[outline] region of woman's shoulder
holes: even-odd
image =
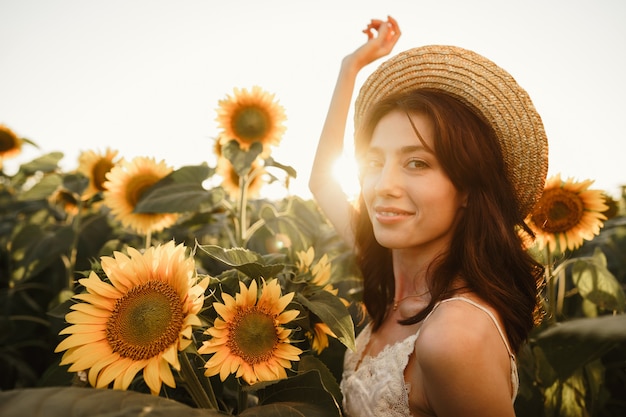
[[[489,349],[490,345],[502,347],[502,339],[498,327],[501,327],[497,312],[479,297],[471,296],[456,297],[439,302],[428,318],[423,323],[416,346],[416,351],[420,351],[422,357],[430,357],[434,355],[433,359],[444,358],[450,359],[457,358],[461,361],[468,355],[483,354],[485,349]]]

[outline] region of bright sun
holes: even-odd
[[[336,161],[333,167],[333,175],[339,183],[346,194],[351,201],[356,199],[360,191],[360,187],[358,179],[358,174],[357,165],[354,158],[344,155]]]

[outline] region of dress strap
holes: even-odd
[[[515,402],[519,388],[519,376],[516,362],[516,358],[510,347],[508,340],[496,318],[491,311],[482,305],[472,300],[465,297],[453,297],[439,301],[423,321],[425,321],[439,305],[445,302],[455,301],[456,300],[463,301],[470,304],[486,313],[492,320],[496,327],[504,343],[510,358],[511,374],[512,398],[512,402]]]
[[[453,301],[457,300],[466,302],[472,305],[486,313],[490,317],[494,323],[501,337],[510,356],[513,357],[515,356],[512,351],[509,345],[508,339],[501,328],[498,321],[491,311],[482,305],[472,300],[465,297],[454,297],[442,300],[438,304],[446,302]]]

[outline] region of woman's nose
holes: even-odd
[[[379,174],[375,184],[375,191],[377,195],[386,196],[394,196],[399,194],[400,190],[400,182],[399,173],[392,164],[385,164],[379,172]]]

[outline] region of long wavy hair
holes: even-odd
[[[428,306],[414,316],[399,322],[403,324],[412,324],[423,320],[439,301],[454,295],[454,284],[460,277],[468,290],[474,292],[497,310],[503,322],[512,349],[517,352],[540,317],[539,291],[543,281],[543,267],[528,254],[524,240],[534,236],[524,221],[525,213],[521,213],[512,184],[507,176],[499,142],[491,126],[458,100],[442,92],[431,90],[417,90],[410,93],[388,98],[377,103],[367,115],[362,125],[357,127],[355,138],[355,150],[358,160],[365,154],[377,123],[388,113],[398,110],[408,114],[419,113],[429,116],[434,126],[434,152],[443,169],[456,188],[468,194],[467,205],[456,224],[448,251],[433,261],[428,270],[431,300]],[[377,241],[361,194],[354,220],[357,260],[363,276],[363,301],[375,329],[381,325],[393,300],[395,288],[391,250],[382,246]]]

